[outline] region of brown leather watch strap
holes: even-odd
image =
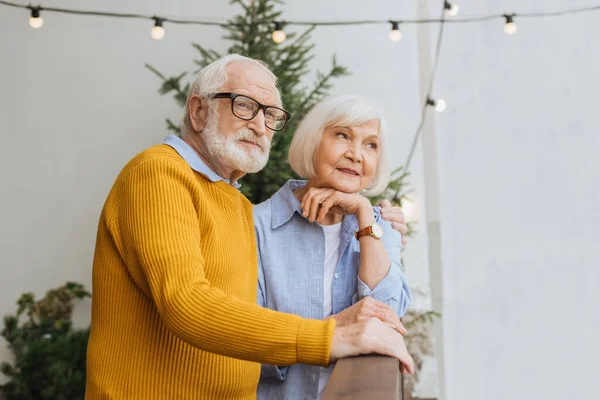
[[[372,235],[373,231],[372,225],[370,225],[366,227],[354,232],[355,237],[357,240],[364,236],[371,235]]]

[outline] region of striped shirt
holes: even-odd
[[[325,237],[322,227],[316,223],[312,224],[301,215],[300,204],[292,191],[304,185],[305,181],[290,180],[268,200],[254,207],[253,211],[259,256],[258,304],[278,311],[296,314],[307,318],[322,319],[324,315],[324,292]],[[392,264],[388,273],[372,291],[358,276],[360,261],[360,244],[353,236],[358,227],[356,217],[352,215],[345,216],[342,223],[339,250],[339,259],[334,274],[331,303],[334,315],[368,295],[391,306],[399,316],[403,316],[411,300],[411,294],[400,262],[401,234],[391,228],[391,224],[381,218],[379,208],[374,207],[375,221],[382,226],[384,231],[383,242]],[[331,373],[333,366],[328,369],[308,365],[299,364],[290,366],[263,365],[257,393],[258,399],[317,399],[320,375]]]

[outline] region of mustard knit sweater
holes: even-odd
[[[118,177],[107,199],[100,218],[93,269],[92,327],[88,346],[86,399],[254,399],[260,372],[260,363],[286,365],[299,362],[327,366],[335,321],[309,320],[256,306],[257,274],[257,258],[251,205],[240,192],[224,182],[212,182],[196,172],[168,145],[158,145],[141,153],[128,163]]]

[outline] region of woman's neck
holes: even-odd
[[[323,221],[320,225],[333,225],[339,223],[341,223],[343,219],[343,215],[338,214],[330,212],[328,212]],[[302,202],[302,199],[307,192],[311,187],[318,187],[309,180],[306,185],[298,188],[293,191],[294,196],[298,199],[299,202]]]

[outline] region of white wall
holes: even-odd
[[[150,39],[151,22],[43,13],[45,24],[39,31],[29,28],[27,11],[1,7],[0,12],[0,130],[3,136],[0,151],[0,218],[3,228],[0,232],[0,253],[4,257],[0,274],[0,315],[15,311],[15,300],[23,291],[33,291],[38,295],[71,279],[91,287],[91,268],[97,222],[103,202],[119,170],[136,153],[165,138],[165,117],[178,118],[181,111],[170,98],[157,95],[158,79],[143,67],[146,61],[168,75],[194,70],[192,40],[224,52],[228,45],[221,39],[222,29],[211,27],[166,25],[166,36],[161,42]],[[354,75],[340,80],[333,91],[358,93],[378,98],[385,107],[392,132],[392,152],[397,167],[404,162],[419,113],[416,27],[405,27],[405,39],[398,43],[388,41],[388,26],[364,26],[360,27],[320,28],[312,35],[316,43],[314,67],[325,71],[330,65],[332,53],[337,53],[339,63],[350,68]],[[224,1],[104,1],[46,0],[41,5],[50,6],[224,20],[238,10]],[[377,7],[364,1],[327,2],[312,0],[287,2],[284,19],[310,20],[414,18],[416,9],[413,2],[377,1]],[[420,222],[405,254],[405,263],[413,285],[429,290],[425,227]],[[417,150],[411,182],[421,203],[422,197],[421,156]],[[80,326],[89,323],[89,302],[77,309],[76,321]],[[0,343],[0,360],[9,356]],[[316,78],[312,74],[305,83],[309,84]]]
[[[600,348],[596,342],[600,329],[598,286],[600,282],[599,212],[600,194],[600,116],[598,106],[600,60],[599,13],[539,20],[517,19],[518,33],[511,37],[504,35],[501,21],[464,25],[447,25],[435,92],[446,98],[449,108],[435,119],[440,146],[441,200],[446,380],[448,399],[596,399],[600,390]],[[461,15],[550,10],[589,5],[590,1],[492,1],[461,0]],[[440,1],[429,1],[431,11],[437,15]]]

